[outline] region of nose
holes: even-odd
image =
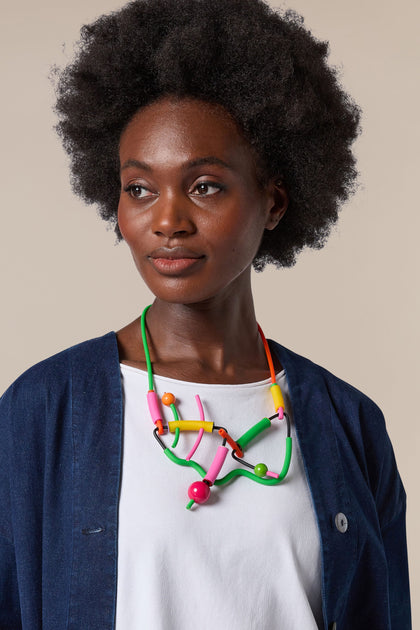
[[[155,234],[164,236],[168,238],[172,238],[176,236],[186,235],[194,233],[196,229],[190,207],[190,200],[182,196],[174,194],[167,195],[161,194],[158,201],[154,204],[153,209],[152,229]]]

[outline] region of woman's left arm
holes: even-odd
[[[377,440],[376,449],[380,449],[381,465],[377,472],[375,498],[388,569],[389,600],[391,624],[392,630],[411,630],[410,596],[406,533],[406,494],[398,471],[392,446],[388,434],[384,431],[382,440]]]
[[[19,630],[21,626],[20,605],[19,598],[15,552],[11,522],[10,482],[9,478],[10,470],[9,443],[8,400],[6,394],[0,400],[0,433],[2,437],[0,441],[0,629],[5,630]]]

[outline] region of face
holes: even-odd
[[[249,279],[251,265],[259,246],[264,229],[273,229],[285,210],[287,197],[272,184],[263,189],[258,182],[252,151],[228,113],[220,107],[190,99],[174,100],[167,97],[140,110],[129,123],[120,140],[121,191],[118,213],[120,231],[131,250],[136,266],[149,288],[158,298],[167,302],[189,304],[201,302],[241,288]]]

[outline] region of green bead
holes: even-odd
[[[258,463],[254,468],[254,471],[255,475],[259,477],[263,477],[266,475],[267,471],[268,470],[266,465],[262,463]]]

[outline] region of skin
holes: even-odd
[[[228,113],[220,106],[189,99],[177,99],[167,97],[141,109],[128,124],[120,138],[121,193],[118,214],[119,227],[141,276],[156,297],[147,315],[147,326],[154,373],[188,381],[212,383],[241,383],[261,380],[268,377],[267,361],[257,329],[251,286],[251,266],[265,229],[274,230],[287,208],[287,194],[282,184],[275,180],[262,187],[258,181],[253,151]],[[141,342],[139,318],[117,333],[121,362],[144,370],[146,366]]]

